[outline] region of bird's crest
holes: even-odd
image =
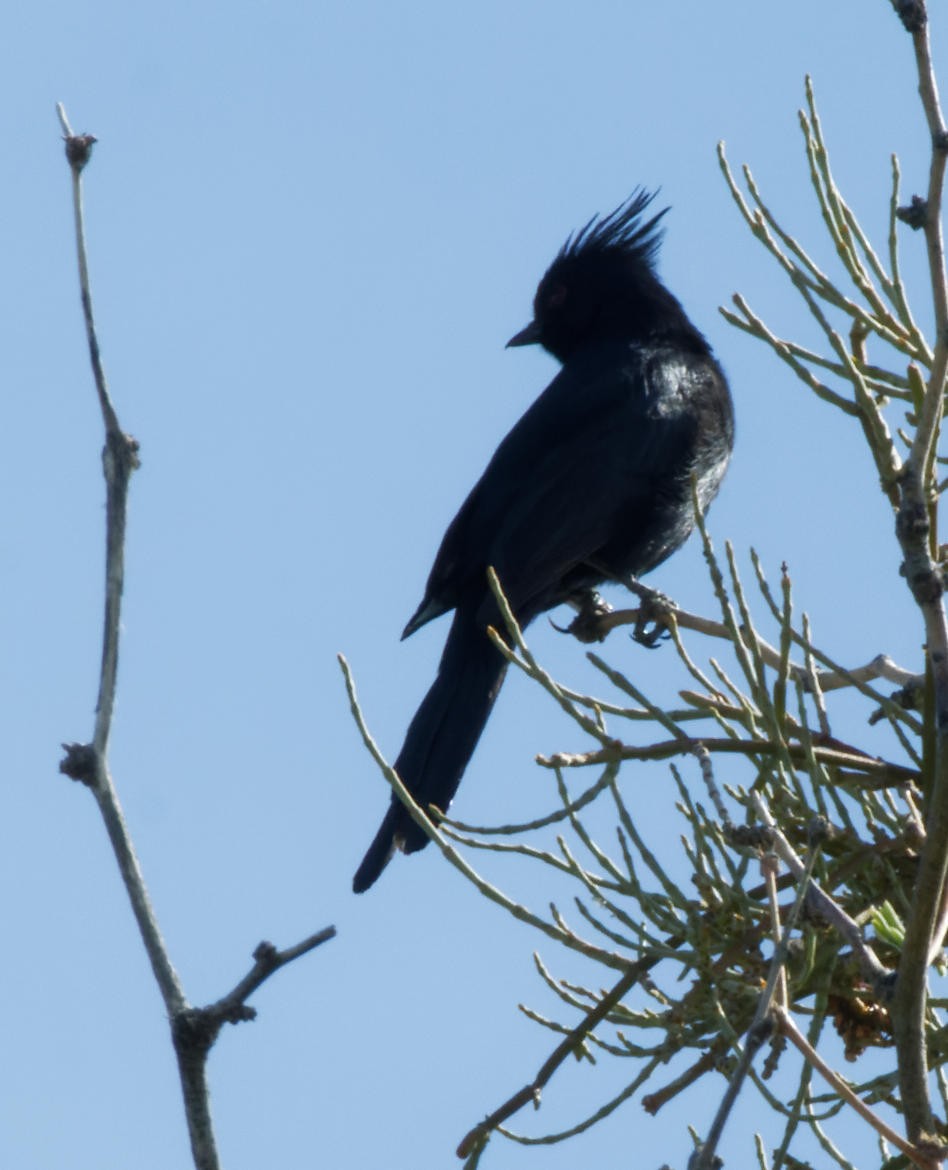
[[[582,228],[570,235],[554,262],[589,256],[595,253],[617,253],[644,264],[650,269],[654,269],[654,262],[661,243],[663,233],[658,224],[670,208],[664,208],[646,221],[642,220],[643,213],[655,199],[657,192],[650,192],[638,187],[626,201],[605,217],[596,215]]]

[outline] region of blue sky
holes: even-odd
[[[415,3],[61,5],[40,0],[8,9],[0,84],[7,127],[2,222],[5,386],[0,401],[2,703],[12,752],[0,792],[0,880],[5,891],[4,1046],[0,1083],[0,1162],[33,1170],[144,1170],[189,1164],[164,1016],[90,795],[57,774],[60,742],[90,737],[100,636],[103,505],[101,433],[78,312],[68,182],[53,105],[100,140],[85,181],[92,275],[104,360],[121,420],[143,446],[131,499],[127,594],[112,766],[171,954],[195,1003],[215,998],[242,976],[261,937],[285,946],[331,922],[340,937],[272,980],[255,999],[259,1021],[224,1034],[210,1064],[220,1146],[226,1166],[448,1167],[462,1133],[534,1073],[551,1040],[516,1012],[517,1002],[546,1004],[530,955],[540,941],[484,903],[432,853],[397,861],[368,897],[350,894],[351,877],[388,797],[351,726],[335,653],[348,655],[373,732],[391,757],[438,661],[444,622],[400,644],[443,530],[500,438],[555,372],[548,356],[502,346],[528,319],[535,284],[568,232],[644,184],[672,206],[660,268],[729,371],[738,413],[738,452],[710,522],[716,540],[759,550],[773,577],[787,560],[802,605],[839,659],[860,663],[882,650],[913,666],[922,636],[900,580],[891,523],[856,427],[815,402],[758,346],[727,326],[716,310],[738,289],[781,330],[810,337],[809,323],[741,225],[717,169],[713,147],[723,137],[734,164],[746,160],[787,225],[814,239],[820,222],[807,186],[796,112],[811,72],[840,182],[878,240],[885,226],[891,151],[901,155],[906,196],[923,189],[928,158],[908,41],[884,0],[793,3]],[[548,796],[532,755],[581,745],[545,699],[511,678],[454,808],[478,823],[539,812]],[[652,1121],[635,1101],[579,1143],[545,1152],[497,1147],[485,1165],[571,1167],[685,1164],[688,1121],[706,1126],[714,1095],[705,1088]],[[537,1114],[516,1121],[528,1133],[572,1125],[621,1077],[566,1069]],[[615,637],[605,655],[642,683],[672,694],[678,677],[670,648],[648,653]],[[688,546],[654,580],[689,609],[713,611],[698,547]],[[589,681],[581,648],[538,621],[530,643],[558,678]],[[919,239],[905,237],[906,268],[925,318]],[[643,821],[657,840],[676,835],[659,800]],[[730,1165],[749,1157],[745,1131],[729,1137]],[[543,887],[528,873],[521,887],[543,906]]]

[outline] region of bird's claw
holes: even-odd
[[[631,635],[635,641],[648,648],[655,648],[663,638],[669,636],[669,626],[676,608],[675,604],[667,595],[634,581],[629,583],[629,587],[636,593],[640,600],[637,618]]]
[[[583,643],[590,644],[604,641],[609,631],[609,627],[603,623],[602,619],[613,612],[612,608],[595,589],[588,589],[577,593],[569,602],[577,607],[577,614],[570,624],[563,628],[550,621],[558,632],[570,634]]]

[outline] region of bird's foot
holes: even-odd
[[[654,648],[663,637],[667,636],[670,620],[677,608],[672,599],[659,591],[643,585],[636,578],[628,578],[625,583],[630,590],[637,595],[640,601],[637,618],[632,633],[634,640],[649,648]]]
[[[576,616],[568,626],[562,628],[551,622],[559,632],[571,634],[583,643],[589,644],[603,641],[609,632],[611,627],[604,623],[603,619],[614,611],[595,589],[578,590],[568,601],[578,610]]]

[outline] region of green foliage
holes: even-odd
[[[925,113],[934,138],[931,186],[925,207],[900,208],[898,162],[893,158],[887,248],[876,251],[835,182],[809,78],[801,118],[806,162],[829,243],[842,266],[843,280],[832,280],[767,205],[747,167],[742,190],[719,148],[725,180],[749,228],[802,298],[825,339],[820,351],[780,336],[737,295],[725,318],[768,346],[823,403],[859,424],[894,521],[907,580],[906,603],[919,606],[930,657],[916,673],[879,656],[860,668],[842,666],[797,609],[788,572],[774,589],[753,551],[751,587],[746,586],[730,543],[719,556],[700,515],[698,521],[717,614],[709,619],[665,605],[602,615],[598,633],[655,620],[667,628],[681,664],[677,705],[660,705],[596,653],[588,656],[602,676],[602,693],[581,694],[553,680],[535,659],[491,578],[507,624],[494,638],[512,664],[543,688],[589,742],[588,750],[539,760],[552,774],[558,803],[528,823],[473,830],[416,807],[370,739],[346,671],[356,719],[388,780],[443,852],[488,898],[587,963],[585,978],[561,978],[537,955],[539,979],[558,1001],[560,1018],[523,1008],[558,1040],[550,1059],[520,1091],[466,1136],[459,1151],[474,1166],[495,1132],[522,1143],[554,1142],[576,1135],[634,1097],[651,1113],[703,1081],[723,1096],[712,1131],[696,1143],[689,1170],[713,1166],[719,1136],[739,1090],[751,1085],[780,1131],[770,1153],[759,1135],[755,1151],[761,1167],[799,1167],[812,1152],[842,1167],[851,1165],[829,1135],[835,1115],[855,1109],[879,1135],[880,1165],[941,1166],[944,1127],[930,1098],[935,1084],[941,1119],[948,1117],[947,1045],[938,1002],[927,998],[927,969],[939,961],[948,918],[948,754],[937,710],[948,710],[948,648],[937,540],[937,448],[948,363],[948,301],[941,244],[941,185],[945,154],[934,131],[941,124],[924,21],[912,27]],[[624,1088],[571,1127],[536,1139],[513,1133],[503,1123],[540,1092],[570,1055],[591,1064],[626,1061]],[[572,910],[531,908],[481,876],[471,859],[483,853],[509,855],[548,869],[550,891],[564,891]],[[934,345],[918,329],[898,263],[900,220],[925,229],[936,329]],[[648,784],[674,785],[680,849],[671,866],[645,840],[628,793],[641,792],[646,768]],[[858,743],[836,730],[840,706],[845,727],[864,727]],[[831,1066],[848,1061],[852,1085]]]

